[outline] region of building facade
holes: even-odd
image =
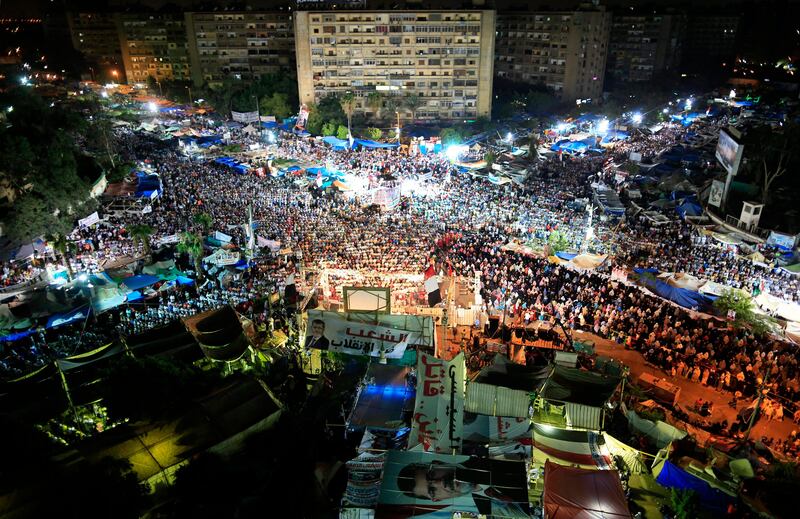
[[[442,11],[391,11],[295,12],[294,24],[299,95],[302,103],[316,103],[324,96],[352,92],[356,99],[355,112],[374,116],[376,108],[368,101],[369,94],[380,91],[386,107],[394,107],[418,120],[452,120],[491,116],[492,89],[495,25],[495,12],[490,10]],[[417,100],[415,109],[403,109],[409,98]]]
[[[186,13],[186,20],[193,82],[198,86],[205,83],[218,87],[227,77],[248,81],[257,79],[261,76],[295,68],[294,30],[291,12],[256,12],[246,11],[238,12],[223,11]]]
[[[191,73],[186,26],[183,13],[119,13],[116,19],[125,71],[129,83],[145,83],[150,76],[157,81],[171,80],[186,81],[191,79]]]
[[[683,17],[678,15],[664,14],[632,15],[615,15],[612,20],[607,67],[607,73],[609,77],[621,82],[650,81],[658,73],[676,68],[680,60],[680,39],[683,28]]]
[[[91,12],[72,12],[67,14],[67,20],[73,45],[76,50],[82,53],[93,73],[94,78],[102,78],[124,80],[124,69],[119,37],[113,13]]]
[[[498,77],[520,82],[545,85],[566,101],[596,99],[602,96],[611,21],[611,15],[600,9],[595,11],[557,12],[525,12],[499,14],[497,22],[495,71]]]
[[[687,17],[685,36],[683,43],[683,58],[681,64],[687,70],[694,72],[702,72],[710,69],[719,69],[723,62],[731,62],[735,57],[740,16],[736,15],[696,15],[692,14]]]

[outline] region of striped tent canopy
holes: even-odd
[[[567,430],[544,424],[533,424],[533,435],[534,460],[542,463],[547,460],[558,464],[570,466],[575,464],[585,467],[607,470],[611,468],[612,457],[605,443],[605,439],[600,433],[592,431]]]

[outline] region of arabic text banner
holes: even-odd
[[[341,316],[327,312],[321,315],[309,311],[306,344],[310,347],[316,347],[322,349],[354,355],[365,355],[380,357],[382,349],[386,358],[398,359],[402,357],[408,345],[421,343],[422,338],[420,334],[388,327],[350,321]],[[313,340],[314,324],[318,319],[325,323],[321,339]]]
[[[421,443],[424,451],[443,452],[461,451],[463,431],[466,369],[463,352],[448,362],[421,352],[418,356],[417,393],[411,433],[409,440],[409,448]]]

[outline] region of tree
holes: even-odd
[[[356,104],[355,97],[353,93],[348,91],[339,98],[340,105],[347,118],[347,123],[348,137],[352,134],[351,129],[351,125],[352,115]]]
[[[726,289],[713,303],[714,308],[723,316],[731,318],[733,326],[739,328],[748,328],[757,336],[764,336],[775,330],[776,326],[775,320],[770,317],[763,314],[756,313],[754,303],[750,295],[743,291],[738,289]]]
[[[459,144],[463,138],[460,132],[455,128],[444,128],[440,133],[440,137],[444,146],[455,144]]]
[[[533,132],[532,131],[529,143],[528,158],[532,161],[536,161],[539,155],[538,151],[539,143],[539,137],[537,133]]]
[[[213,220],[210,214],[206,212],[201,212],[194,215],[193,220],[194,223],[202,228],[204,233],[207,234],[210,230],[213,224]]]
[[[552,231],[548,237],[547,242],[553,254],[566,250],[569,245],[569,241],[564,233],[560,231]]]
[[[186,232],[182,232],[177,247],[177,251],[183,254],[187,254],[191,257],[193,261],[197,279],[202,279],[204,275],[202,267],[203,244],[202,237],[196,233]]]
[[[152,253],[150,242],[150,236],[154,233],[154,228],[145,224],[136,224],[129,227],[129,232],[134,243],[141,243],[144,249],[145,255],[149,258]]]
[[[68,278],[70,281],[74,278],[74,274],[72,268],[69,256],[74,253],[77,249],[76,245],[67,239],[65,235],[61,234],[52,235],[48,240],[52,246],[54,251],[58,253],[64,266],[67,270]]]
[[[697,496],[696,492],[690,489],[685,489],[671,488],[669,497],[670,507],[674,513],[675,519],[691,519],[697,516],[696,505]]]
[[[386,99],[384,103],[384,107],[391,118],[394,116],[395,112],[397,112],[401,104],[400,99],[396,96],[389,95]]]
[[[275,92],[269,97],[261,98],[260,107],[262,115],[272,115],[279,121],[283,120],[290,116],[292,112],[292,108],[289,104],[289,98],[288,94]]]
[[[375,119],[379,119],[381,110],[383,106],[384,98],[383,94],[377,91],[373,91],[367,95],[367,105],[374,113]]]
[[[411,116],[412,122],[416,119],[416,112],[419,107],[423,104],[422,100],[419,95],[415,94],[408,94],[404,99],[403,103],[406,109],[411,112]]]
[[[490,170],[492,169],[492,166],[496,160],[497,157],[495,153],[491,151],[490,151],[485,154],[484,159],[486,161],[487,165],[486,167]]]
[[[336,135],[338,139],[340,139],[344,140],[349,138],[350,133],[349,129],[345,126],[343,125],[339,125],[337,129],[337,131]]]
[[[322,125],[322,127],[321,132],[323,136],[331,136],[336,134],[336,132],[337,128],[335,124],[331,122],[326,122],[326,123]]]
[[[338,98],[336,95],[329,95],[320,99],[320,100],[316,107],[323,121],[327,122],[331,122],[337,125],[344,124],[346,121],[346,117]]]
[[[367,134],[370,139],[375,141],[380,140],[383,134],[383,133],[382,129],[372,127],[367,129]]]
[[[315,135],[324,134],[323,127],[326,123],[315,104],[309,104],[307,107],[309,111],[308,119],[305,126],[306,130]],[[334,127],[334,134],[335,132],[335,125]]]

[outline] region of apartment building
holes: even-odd
[[[622,82],[649,81],[660,72],[674,69],[680,61],[680,38],[684,28],[684,18],[678,14],[649,14],[615,14],[612,20],[607,67],[607,73],[609,77]]]
[[[545,85],[567,101],[596,99],[602,96],[611,22],[611,15],[601,8],[591,11],[559,12],[520,12],[499,14],[497,22],[495,73],[500,77],[519,82]]]
[[[150,75],[158,81],[169,80],[178,80],[185,81],[191,79],[190,64],[186,26],[183,13],[157,12],[159,13],[119,13],[116,19],[125,71],[129,83],[144,83]]]
[[[352,92],[356,98],[356,112],[372,115],[374,108],[366,101],[370,93],[380,92],[385,99],[391,99],[389,106],[398,105],[402,108],[402,98],[417,97],[420,105],[411,114],[416,120],[441,120],[472,119],[482,116],[491,117],[491,112],[495,25],[495,12],[491,10],[433,11],[399,11],[352,11],[296,12],[294,16],[295,38],[299,94],[302,103],[313,103],[328,95]]]
[[[221,85],[224,79],[228,77],[248,81],[257,79],[261,76],[295,68],[294,32],[292,14],[285,12],[222,11],[186,13],[186,21],[193,83],[199,86],[205,83],[216,86]]]
[[[683,57],[681,64],[687,71],[702,72],[710,68],[718,70],[723,62],[730,61],[735,58],[738,31],[740,20],[739,15],[726,15],[720,14],[714,15],[690,14],[687,19],[685,35],[682,47]]]
[[[67,14],[67,21],[73,46],[78,51],[82,53],[92,71],[95,78],[101,78],[124,80],[124,70],[119,37],[113,13],[91,12],[72,12]]]

